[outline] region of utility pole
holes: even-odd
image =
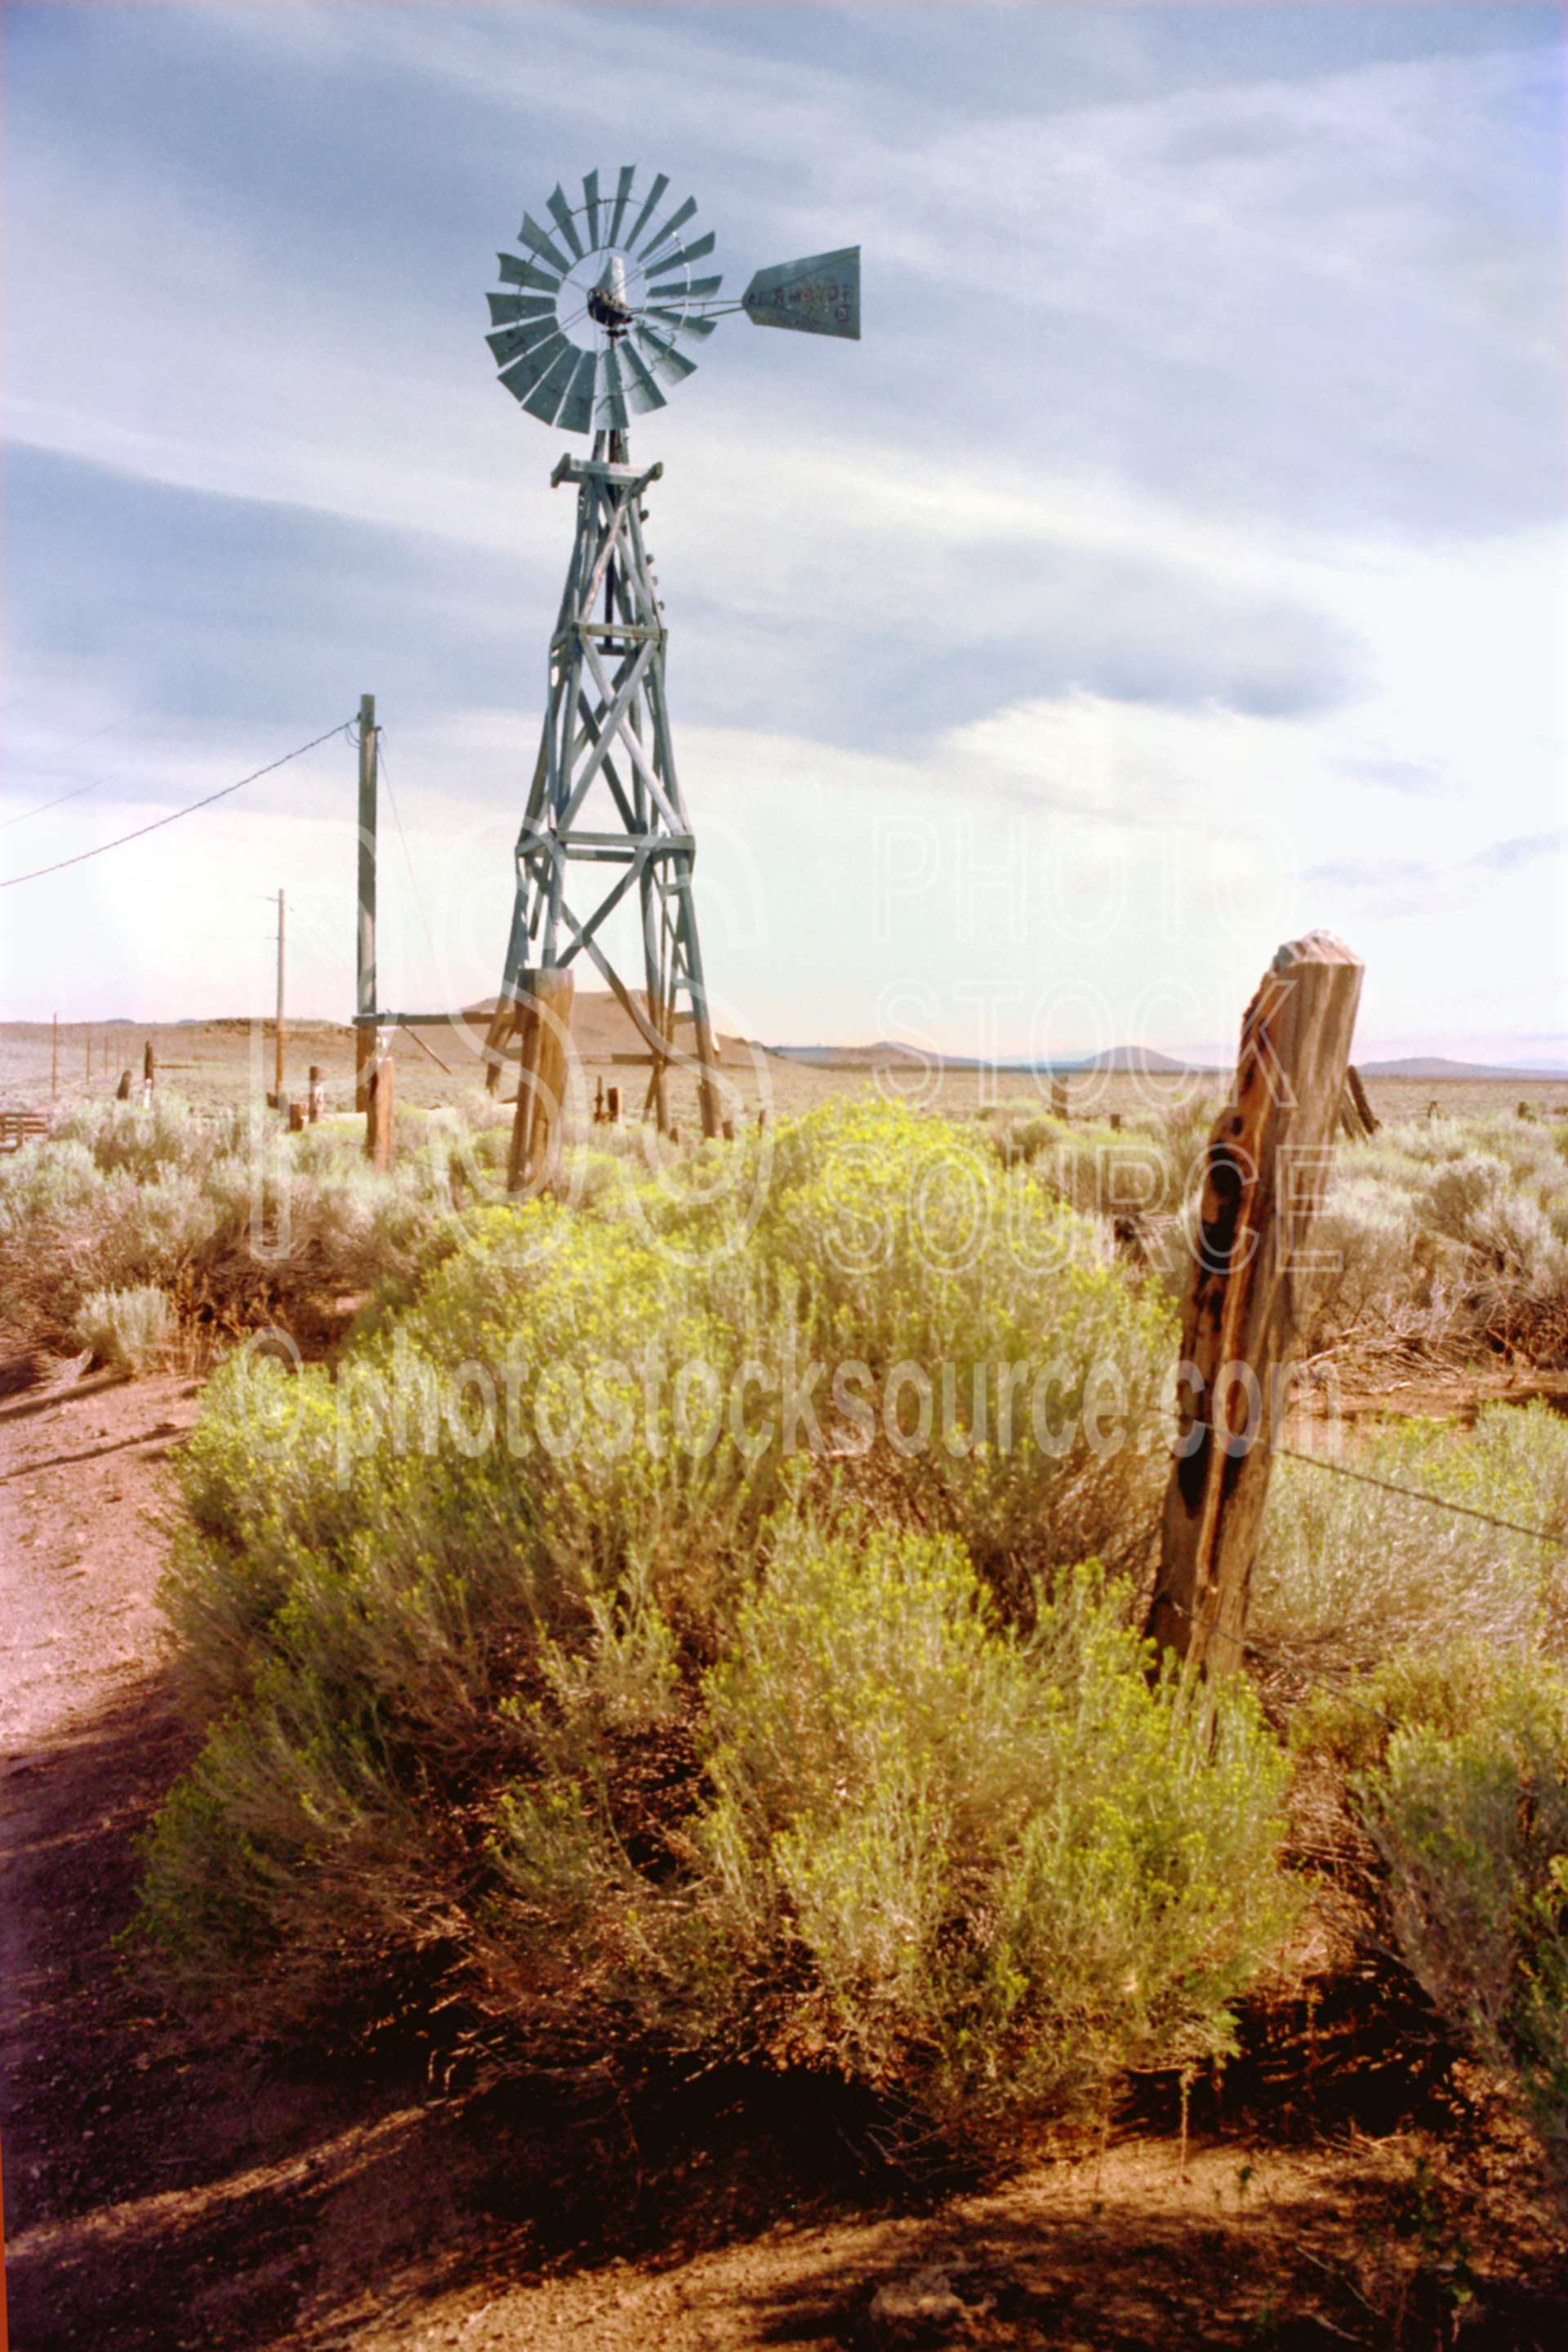
[[[275,1098],[281,1105],[284,1089],[285,1022],[285,893],[281,887],[278,892],[277,973],[275,1040]]]
[[[377,1010],[376,934],[377,793],[377,730],[374,695],[361,696],[359,735],[356,963],[355,1108],[363,1111],[368,1107],[371,1066],[376,1057],[376,1038],[372,1018]]]

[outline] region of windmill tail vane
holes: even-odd
[[[650,1078],[644,1109],[664,1132],[670,1126],[667,1076],[672,1066],[695,1072],[703,1134],[719,1132],[719,1076],[691,886],[696,843],[676,770],[665,692],[666,628],[643,535],[644,496],[663,467],[635,468],[627,453],[629,418],[667,405],[667,391],[696,372],[690,350],[706,342],[724,317],[743,312],[754,324],[858,341],[860,322],[859,247],[847,247],[758,269],[738,300],[721,299],[722,276],[693,273],[714,251],[714,233],[693,234],[695,198],[665,208],[669,178],[659,173],[639,192],[637,166],[586,173],[577,206],[558,184],[545,204],[549,227],[525,213],[514,252],[498,256],[502,291],[489,293],[489,345],[505,388],[529,415],[594,439],[591,457],[563,457],[550,478],[577,487],[575,537],[550,652],[547,711],[516,851],[514,902],[502,982],[486,1047],[487,1083],[495,1090],[535,973],[586,961],[596,970],[646,1047]],[[641,988],[630,987],[611,957],[605,927],[628,898],[640,915]]]

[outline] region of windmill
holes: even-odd
[[[689,350],[712,335],[721,318],[742,311],[756,324],[858,339],[860,250],[856,247],[760,269],[737,301],[721,299],[721,276],[696,274],[715,248],[714,233],[693,234],[695,199],[667,205],[668,175],[658,173],[639,191],[636,165],[620,168],[612,193],[591,170],[574,206],[559,184],[547,201],[548,226],[525,214],[515,253],[498,257],[504,290],[489,293],[489,343],[503,385],[531,416],[592,438],[592,457],[563,455],[549,478],[577,488],[575,534],[550,653],[548,699],[539,751],[515,852],[515,896],[501,987],[486,1045],[487,1083],[494,1090],[509,1043],[550,989],[541,977],[586,959],[599,972],[647,1049],[650,1077],[644,1110],[668,1128],[667,1071],[695,1068],[704,1135],[719,1131],[716,1062],[692,889],[694,839],[674,760],[665,688],[666,627],[643,534],[647,495],[663,467],[637,467],[628,456],[628,419],[666,405],[666,392],[695,372]],[[606,919],[635,892],[640,915],[642,988],[633,988],[615,967],[606,942]]]

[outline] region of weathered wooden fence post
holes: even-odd
[[[1340,940],[1315,931],[1280,948],[1245,1015],[1232,1100],[1217,1119],[1208,1145],[1197,1244],[1184,1305],[1175,1458],[1165,1499],[1160,1570],[1146,1628],[1158,1645],[1194,1672],[1215,1676],[1240,1666],[1253,1565],[1270,1472],[1270,1445],[1295,1337],[1301,1286],[1311,1279],[1310,1236],[1325,1187],[1363,977],[1363,965]]]
[[[607,1105],[606,1115],[608,1122],[613,1125],[619,1125],[621,1118],[621,1095],[619,1087],[612,1087],[607,1089],[606,1101]]]
[[[319,1123],[324,1114],[324,1086],[323,1072],[321,1066],[309,1066],[308,1089],[309,1123]]]
[[[366,1072],[366,1153],[376,1170],[384,1171],[390,1166],[394,1137],[395,1080],[394,1059],[384,1033],[376,1033],[376,1053]]]
[[[574,982],[571,968],[536,970],[524,975],[525,991],[516,1003],[521,1063],[508,1175],[508,1192],[537,1192],[555,1171],[561,1154]]]

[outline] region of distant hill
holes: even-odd
[[[1438,1056],[1415,1056],[1358,1065],[1363,1078],[1430,1079],[1436,1081],[1470,1081],[1485,1079],[1555,1080],[1562,1083],[1568,1075],[1562,1065],[1530,1067],[1477,1065]]]
[[[1063,1076],[1123,1073],[1163,1075],[1216,1074],[1211,1066],[1187,1064],[1143,1046],[1121,1045],[1091,1056],[1049,1061],[1004,1061],[994,1065],[973,1057],[951,1055],[936,1056],[946,1068],[963,1070],[994,1068],[999,1073]],[[909,1046],[879,1039],[862,1046],[776,1045],[769,1049],[777,1056],[818,1067],[872,1068],[912,1065],[923,1058]]]
[[[1124,1045],[1110,1049],[1074,1066],[1085,1074],[1124,1073],[1163,1075],[1219,1075],[1213,1066],[1193,1064],[1171,1057],[1151,1048],[1134,1045]]]

